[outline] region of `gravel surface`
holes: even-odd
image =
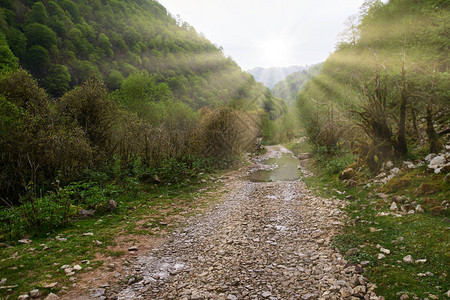
[[[169,242],[145,255],[139,257],[126,271],[128,280],[112,298],[127,299],[327,299],[383,299],[373,293],[374,286],[363,277],[361,266],[348,264],[337,251],[331,247],[332,239],[342,225],[343,213],[340,209],[346,204],[342,201],[335,199],[324,199],[313,195],[301,180],[255,183],[236,178],[230,181],[227,187],[230,191],[221,202],[204,215],[191,218],[185,226],[174,232]],[[270,147],[266,157],[275,157],[288,149],[280,147]],[[101,298],[109,297],[101,292]]]

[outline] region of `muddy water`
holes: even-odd
[[[264,182],[287,181],[293,181],[299,179],[298,163],[297,159],[290,153],[283,153],[280,158],[275,158],[267,159],[261,163],[268,165],[273,165],[275,168],[271,170],[259,170],[252,173],[245,178],[253,182]]]

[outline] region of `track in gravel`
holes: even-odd
[[[130,280],[117,295],[119,299],[314,299],[362,299],[379,299],[372,291],[374,287],[360,274],[360,267],[348,265],[343,259],[340,254],[331,248],[331,240],[342,225],[343,214],[340,209],[344,203],[336,199],[325,199],[313,196],[300,179],[295,181],[262,182],[258,183],[236,179],[228,185],[232,189],[217,206],[205,215],[191,219],[186,226],[176,231],[169,242],[145,255],[140,257],[129,267],[127,276],[135,279]],[[267,156],[275,157],[288,150],[280,146],[269,148]]]

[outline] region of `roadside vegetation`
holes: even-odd
[[[290,143],[289,147],[296,153],[312,153],[313,157],[308,164],[315,176],[303,180],[319,195],[348,200],[345,210],[348,217],[341,234],[335,238],[334,244],[350,263],[357,263],[363,266],[364,274],[378,286],[377,293],[387,299],[445,299],[449,297],[450,247],[449,239],[450,193],[449,92],[448,32],[444,21],[449,15],[448,4],[441,1],[392,0],[385,3],[378,1],[366,1],[362,7],[360,15],[349,18],[348,30],[344,32],[336,51],[323,64],[321,73],[308,81],[297,96],[297,112],[304,135],[300,143]]]
[[[335,197],[347,201],[345,212],[347,217],[341,234],[335,238],[334,244],[349,262],[358,264],[363,266],[365,276],[378,286],[376,293],[388,299],[445,299],[450,289],[448,275],[450,271],[449,216],[446,207],[450,190],[448,183],[444,180],[445,174],[436,174],[424,166],[412,169],[398,165],[401,174],[384,183],[369,184],[373,177],[368,170],[366,176],[361,175],[357,183],[349,183],[339,179],[339,174],[351,163],[358,158],[350,152],[342,152],[333,156],[316,150],[313,144],[306,142],[292,142],[287,145],[297,155],[304,153],[314,153],[311,159],[304,162],[314,175],[303,179],[316,194],[323,197]]]

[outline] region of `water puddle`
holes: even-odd
[[[297,159],[293,157],[291,153],[283,153],[280,158],[273,158],[265,160],[261,163],[268,165],[273,165],[278,166],[271,170],[259,170],[252,173],[245,178],[253,182],[290,181],[298,180],[300,173],[298,169],[297,170],[298,164]]]

